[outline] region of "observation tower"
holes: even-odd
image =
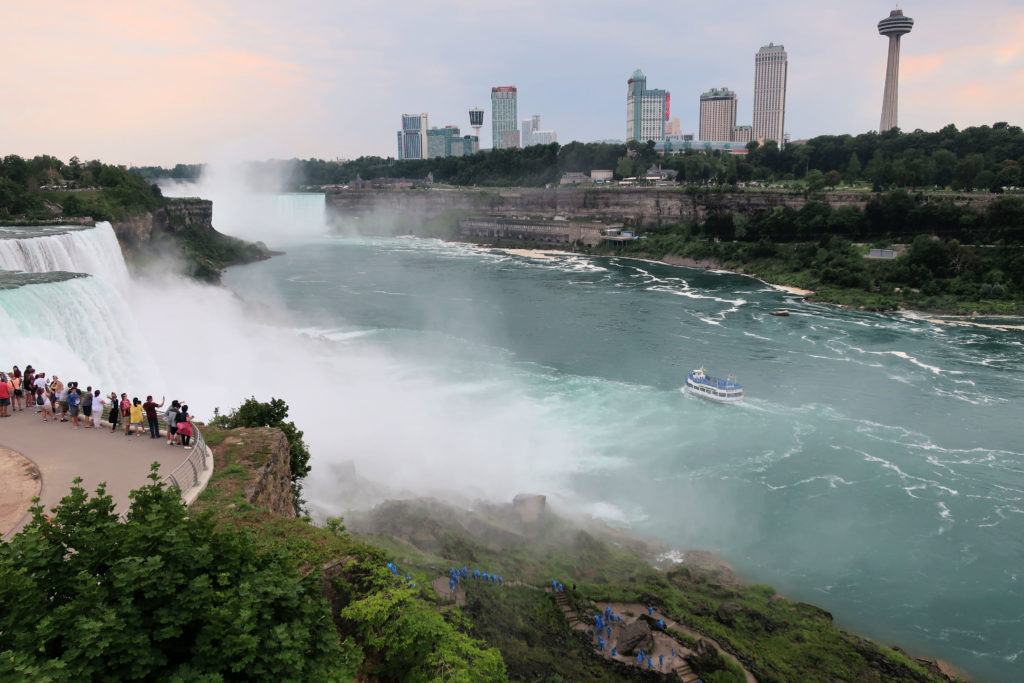
[[[474,133],[479,140],[480,130],[483,124],[484,110],[478,107],[474,107],[469,110],[470,125],[474,129]]]
[[[903,15],[903,10],[893,9],[889,16],[878,23],[878,30],[880,34],[889,38],[888,58],[883,98],[883,105],[879,131],[884,132],[897,126],[900,37],[912,31],[914,20]]]

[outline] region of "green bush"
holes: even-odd
[[[327,605],[313,575],[301,576],[287,555],[279,550],[258,551],[248,533],[230,528],[217,528],[208,514],[190,515],[180,501],[178,489],[159,483],[154,464],[151,484],[132,492],[132,505],[126,521],[120,524],[113,501],[102,484],[91,498],[80,485],[80,478],[49,518],[35,505],[31,523],[8,543],[0,545],[0,680],[68,681],[101,680],[350,680],[361,658],[351,647],[342,648]]]

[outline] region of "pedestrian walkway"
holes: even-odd
[[[651,665],[639,662],[635,656],[618,653],[612,656],[612,649],[625,627],[637,621],[642,614],[654,621],[662,620],[666,628],[705,642],[743,669],[747,683],[757,683],[757,678],[734,656],[725,650],[715,640],[663,615],[656,609],[636,603],[602,603],[622,619],[608,625],[612,629],[604,648],[600,646],[592,615],[582,618],[572,607],[565,590],[554,590],[549,585],[543,588],[514,580],[502,583],[506,586],[520,586],[548,593],[553,593],[556,605],[561,609],[571,629],[592,633],[593,648],[600,656],[632,666],[655,669],[663,673],[673,673],[684,683],[698,683],[699,679],[683,657],[695,653],[663,631],[652,629],[651,633],[655,646],[645,654],[652,661]],[[442,575],[430,582],[438,596],[463,607],[466,603],[465,589],[461,580],[452,589],[448,575]],[[652,665],[657,660],[660,665]]]
[[[101,428],[72,428],[69,422],[43,421],[33,408],[29,407],[0,420],[0,445],[28,459],[36,467],[41,485],[39,497],[46,510],[56,506],[69,491],[75,477],[82,477],[82,485],[91,495],[102,481],[107,483],[106,491],[113,497],[119,515],[130,508],[129,492],[149,483],[150,463],[160,462],[159,475],[164,478],[184,461],[192,451],[166,445],[165,438],[153,439],[145,432],[140,436],[126,436],[122,427],[112,433],[108,423],[103,422]],[[28,514],[31,500],[10,500],[15,488],[3,480],[0,484],[0,508],[21,504],[25,513],[9,528],[0,528],[0,532],[6,540],[31,520]],[[20,476],[33,477],[31,468],[23,467],[17,470],[9,467],[4,473],[5,477]]]

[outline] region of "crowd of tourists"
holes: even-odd
[[[29,365],[22,372],[16,364],[10,372],[0,372],[0,417],[10,417],[13,412],[29,408],[40,414],[43,422],[69,422],[72,428],[100,429],[106,427],[102,423],[105,417],[112,433],[117,433],[120,425],[126,436],[141,436],[148,429],[150,439],[160,439],[160,411],[166,403],[164,396],[158,404],[149,394],[143,402],[137,396],[129,400],[127,393],[112,392],[104,397],[102,390],[87,386],[83,391],[77,381],[62,382],[57,375],[49,376]],[[173,399],[163,414],[168,447],[179,445],[191,450],[192,420],[188,406]]]

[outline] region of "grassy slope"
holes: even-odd
[[[401,562],[427,573],[443,574],[449,566],[477,568],[537,586],[547,585],[552,578],[578,586],[573,599],[581,614],[601,612],[603,602],[631,602],[654,605],[679,622],[712,637],[736,655],[762,681],[941,681],[901,653],[834,628],[831,615],[816,607],[783,599],[768,586],[733,586],[724,574],[684,566],[668,573],[651,568],[649,555],[641,544],[630,545],[621,538],[581,530],[549,514],[541,527],[525,535],[507,534],[508,519],[479,511],[467,516],[438,507],[394,504],[380,507],[371,520],[356,525],[390,530],[415,529],[415,534],[397,538],[388,534],[369,535],[365,538]],[[466,613],[473,625],[473,633],[502,651],[513,679],[532,680],[537,672],[549,670],[569,680],[593,680],[593,665],[613,676],[633,675],[580,653],[580,644],[553,610],[549,593],[468,582]],[[730,626],[715,616],[726,601],[740,606]]]

